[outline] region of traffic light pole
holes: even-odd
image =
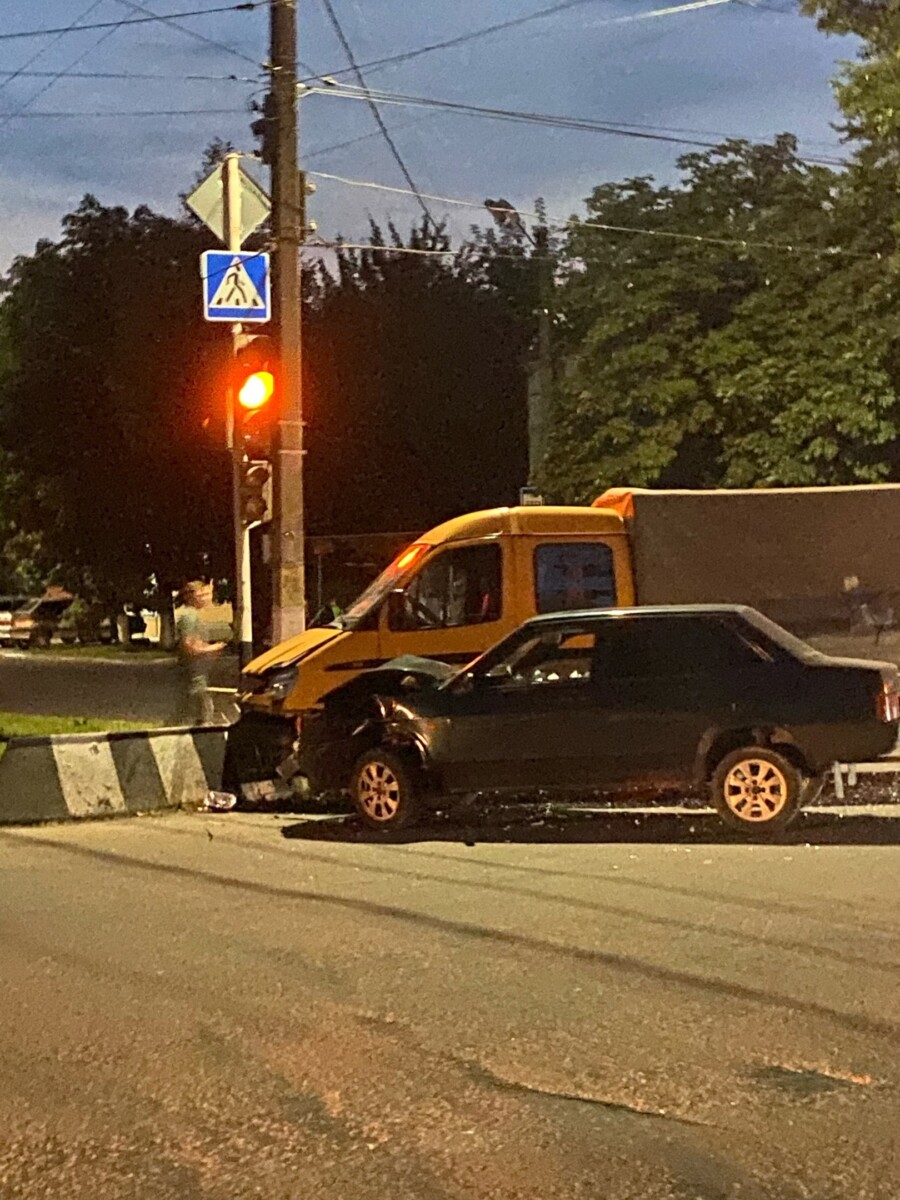
[[[301,355],[301,323],[302,317],[300,256],[303,197],[298,166],[297,27],[297,0],[272,0],[270,9],[271,51],[271,79],[275,140],[272,167],[272,214],[275,249],[275,294],[280,343],[281,392],[273,459],[273,515],[272,538],[273,602],[273,639],[276,643],[303,631],[306,617],[303,486],[303,421]]]
[[[244,528],[241,493],[243,462],[243,448],[238,433],[237,408],[235,390],[233,384],[227,391],[227,443],[231,452],[234,559],[234,628],[240,666],[244,667],[253,656],[251,575],[250,570],[250,532]],[[228,153],[224,163],[224,188],[227,247],[229,251],[240,252],[242,244],[241,189],[239,167],[240,161],[238,153]],[[243,326],[239,322],[231,327],[233,348],[233,353],[236,357],[244,345]]]

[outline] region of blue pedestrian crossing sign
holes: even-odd
[[[240,322],[268,322],[271,318],[270,277],[270,256],[266,253],[210,251],[201,255],[201,273],[204,301],[204,314],[207,321]]]

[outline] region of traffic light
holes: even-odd
[[[267,93],[261,105],[255,104],[254,109],[262,114],[259,119],[251,123],[251,132],[260,142],[259,156],[262,162],[271,167],[275,157],[277,121],[275,115],[275,105],[274,98],[271,93]]]
[[[278,373],[273,339],[265,335],[244,335],[243,343],[235,355],[233,367],[233,394],[235,398],[235,440],[241,457],[250,460],[267,459],[271,446],[271,432],[277,401]]]
[[[274,340],[266,335],[244,334],[234,357],[232,371],[232,394],[234,398],[234,423],[235,455],[238,462],[241,518],[245,527],[267,519],[270,507],[271,464],[271,432],[278,400],[278,373]]]
[[[241,468],[240,493],[242,523],[245,527],[265,520],[269,517],[271,484],[271,467],[269,462],[261,461],[246,461]]]

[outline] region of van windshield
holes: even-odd
[[[409,572],[411,567],[418,562],[428,547],[428,543],[414,543],[403,551],[365,590],[342,615],[339,619],[340,625],[345,628],[355,628],[374,610],[378,608],[384,599]]]

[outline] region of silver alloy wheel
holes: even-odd
[[[373,761],[365,764],[358,776],[356,787],[357,801],[368,817],[374,821],[387,822],[395,817],[401,802],[401,786],[398,778],[386,763],[379,761]]]
[[[781,770],[771,762],[758,758],[747,758],[736,763],[726,775],[723,785],[723,795],[728,808],[742,821],[760,823],[774,820],[781,812],[788,801],[788,782]]]

